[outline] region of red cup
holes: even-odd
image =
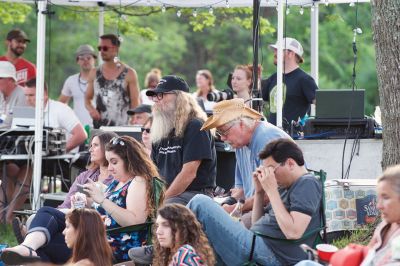
[[[324,261],[329,262],[333,254],[338,251],[338,248],[335,246],[328,244],[319,244],[316,246],[318,257],[319,255],[319,259]]]

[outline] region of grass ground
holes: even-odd
[[[0,244],[8,244],[8,246],[13,246],[17,245],[17,242],[14,235],[11,225],[8,225],[0,224]]]

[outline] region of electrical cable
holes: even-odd
[[[357,88],[356,81],[356,73],[357,55],[356,36],[361,33],[361,31],[358,27],[358,0],[355,4],[355,19],[353,33],[353,40],[352,44],[353,56],[353,66],[351,84],[353,94],[354,92]],[[352,162],[354,154],[351,153],[350,158],[349,164],[345,175],[344,171],[345,157],[346,150],[347,140],[350,136],[350,131],[352,118],[352,114],[354,102],[354,96],[352,101],[351,101],[348,120],[347,126],[345,132],[345,138],[343,146],[341,165],[341,179],[345,179],[347,175],[347,179],[349,175],[348,170],[349,172],[350,166]]]

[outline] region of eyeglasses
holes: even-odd
[[[125,146],[125,142],[119,137],[116,137],[112,138],[110,142],[112,145],[116,145]]]
[[[229,133],[229,132],[235,124],[232,125],[227,129],[223,131],[217,130],[216,129],[216,134],[220,136],[220,137],[224,136],[225,138]]]
[[[111,46],[99,46],[97,47],[98,51],[102,51],[106,52],[110,49],[114,47]]]
[[[90,60],[92,57],[92,55],[80,55],[79,57],[78,55],[78,60],[83,60],[81,61],[86,60]]]
[[[142,126],[141,131],[142,133],[145,132],[149,134],[151,129],[149,128],[143,128]]]
[[[157,98],[157,100],[162,100],[165,94],[177,94],[174,92],[158,92],[151,96],[153,98]]]

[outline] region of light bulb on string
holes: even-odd
[[[229,0],[226,0],[226,5],[225,3],[226,8],[230,8]]]
[[[328,6],[329,4],[329,0],[325,0],[325,6]]]
[[[349,6],[352,7],[356,6],[354,5],[356,4],[352,1],[353,2],[350,2]]]
[[[299,11],[300,15],[303,15],[304,13],[304,9],[302,5]]]
[[[209,14],[213,15],[213,11],[214,13],[212,6],[210,6],[209,10]]]
[[[181,17],[182,13],[180,9],[178,9],[177,14],[176,12],[177,17]]]
[[[290,14],[290,10],[289,6],[287,6],[286,11],[286,15],[289,15]]]
[[[164,13],[166,12],[166,7],[167,6],[163,5],[161,10],[163,14]]]
[[[122,21],[127,21],[127,16],[124,14],[123,13],[120,17]]]
[[[278,11],[278,3],[276,6],[276,11]]]
[[[314,3],[313,3],[310,9],[312,13],[313,11],[314,13],[315,9]]]
[[[194,9],[192,15],[194,16],[192,17],[197,17],[197,9]]]

